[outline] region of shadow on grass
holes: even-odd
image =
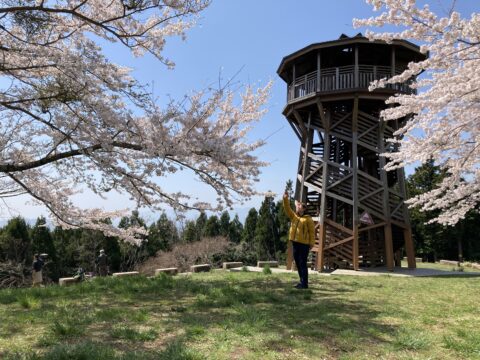
[[[294,346],[305,348],[323,346],[331,352],[348,352],[376,343],[385,343],[386,335],[396,331],[395,327],[382,324],[378,319],[379,313],[367,301],[358,301],[355,293],[360,287],[361,283],[324,282],[320,279],[312,279],[310,290],[293,290],[293,277],[240,273],[235,275],[226,274],[172,278],[164,275],[150,279],[142,277],[123,279],[104,278],[68,288],[52,287],[41,289],[27,289],[14,292],[0,293],[0,304],[7,304],[11,310],[8,321],[29,326],[42,326],[43,333],[34,346],[38,351],[23,354],[24,359],[150,359],[199,359],[204,358],[190,349],[187,345],[207,341],[221,341],[222,337],[240,343],[248,349],[249,343],[262,338],[264,349],[275,352],[283,352]],[[26,310],[20,302],[27,296],[39,302],[36,307]],[[121,350],[121,356],[112,349]]]

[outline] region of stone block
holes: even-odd
[[[278,265],[278,261],[258,261],[257,263],[257,267],[262,267],[262,268],[268,265],[271,268],[276,268],[280,265]]]
[[[134,276],[139,275],[139,272],[137,271],[133,271],[129,272],[125,272],[113,273],[112,276],[115,277],[119,277]]]
[[[76,279],[72,277],[69,277],[65,278],[60,278],[59,281],[59,285],[62,286],[68,286],[74,284],[76,284],[78,282],[77,279]]]
[[[171,275],[176,275],[178,273],[178,269],[176,268],[163,268],[159,269],[156,269],[155,271],[155,275],[159,275],[161,273],[165,273]]]
[[[440,260],[439,262],[440,264],[449,265],[456,266],[458,265],[458,261],[446,260]]]
[[[197,265],[192,265],[190,268],[191,272],[195,273],[200,272],[207,272],[211,270],[211,265],[209,264],[201,264]]]
[[[223,262],[223,269],[228,269],[241,267],[243,266],[243,262]]]

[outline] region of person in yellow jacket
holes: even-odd
[[[289,233],[289,240],[292,241],[293,255],[297,268],[300,280],[300,282],[295,287],[298,289],[308,289],[308,275],[307,260],[309,251],[314,245],[315,240],[314,233],[315,232],[313,219],[308,215],[304,215],[306,207],[305,205],[299,202],[295,202],[296,211],[294,213],[290,206],[289,197],[286,191],[283,196],[283,203],[284,209],[291,222]]]

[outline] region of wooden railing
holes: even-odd
[[[349,66],[337,67],[321,69],[320,75],[315,71],[296,78],[294,83],[288,86],[288,102],[298,99],[320,92],[326,92],[358,88],[368,88],[372,81],[391,77],[391,68],[387,66],[359,65],[356,73],[354,64]],[[410,88],[407,82],[398,84],[389,84],[385,87],[401,92],[410,94],[416,91]],[[403,71],[397,67],[394,74],[399,74]]]

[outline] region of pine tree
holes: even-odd
[[[10,219],[4,229],[0,237],[0,255],[3,260],[10,260],[19,263],[28,264],[32,262],[33,256],[31,249],[31,241],[29,233],[29,226],[22,217],[18,216],[17,217]]]
[[[207,221],[206,223],[204,232],[204,236],[208,237],[212,237],[219,236],[220,234],[220,223],[218,218],[216,215],[212,215]]]
[[[205,230],[205,226],[208,219],[205,213],[203,212],[201,212],[195,223],[196,229],[196,241],[197,241],[201,240],[204,236]]]
[[[242,234],[242,242],[244,242],[248,244],[252,244],[254,243],[255,233],[258,217],[258,213],[256,209],[252,207],[249,211],[247,216],[245,222],[244,228]]]
[[[276,216],[276,209],[272,197],[266,196],[260,208],[255,231],[255,248],[258,260],[271,260],[277,258],[277,252],[279,250],[278,226]]]
[[[197,230],[196,223],[193,221],[187,220],[185,224],[185,227],[183,233],[183,240],[188,243],[189,243],[193,242],[197,240]]]
[[[228,237],[230,241],[236,244],[240,243],[240,242],[242,238],[243,229],[243,225],[241,223],[237,214],[236,213],[234,219],[230,222],[229,226],[229,230]]]
[[[219,232],[220,230],[220,235],[228,238],[229,237],[230,229],[230,216],[228,212],[226,211],[225,211],[221,214],[220,221],[220,227]]]

